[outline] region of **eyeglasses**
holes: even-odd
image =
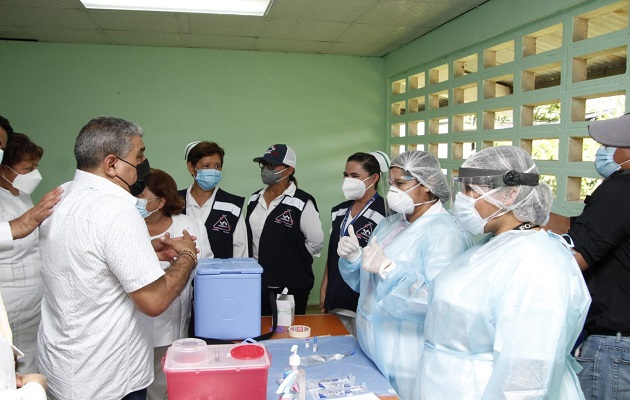
[[[273,170],[279,166],[281,165],[272,164],[264,161],[259,161],[259,165],[260,169],[267,168],[271,170]]]
[[[396,179],[389,178],[388,181],[389,185],[392,186],[399,188],[404,185],[408,182],[413,181],[417,181],[417,179],[411,176],[408,176],[404,175]]]

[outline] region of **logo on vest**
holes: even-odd
[[[368,241],[373,231],[373,224],[371,223],[367,223],[367,224],[355,231],[357,238],[362,238]]]
[[[226,233],[230,233],[231,229],[231,227],[228,220],[227,221],[226,215],[222,215],[217,222],[213,225],[213,229],[214,231],[218,231]]]
[[[285,210],[282,214],[277,217],[276,216],[275,222],[281,224],[283,224],[288,227],[293,227],[293,223],[294,223],[290,210]]]

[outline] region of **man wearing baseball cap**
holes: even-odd
[[[624,198],[630,191],[630,113],[614,119],[597,121],[588,126],[589,135],[602,145],[597,152],[595,163],[596,170],[604,179],[592,194],[586,197],[582,214],[576,217],[569,218],[552,215],[552,221],[565,223],[568,228],[568,233],[573,241],[576,261],[582,270],[592,298],[591,304],[584,327],[587,339],[576,349],[576,357],[583,369],[578,375],[586,399],[617,399],[626,397],[630,378],[630,360],[630,348],[630,203]]]
[[[296,315],[305,313],[309,295],[314,283],[314,276],[312,268],[313,256],[319,256],[323,245],[324,236],[315,199],[311,195],[297,187],[297,182],[294,176],[297,160],[295,152],[285,144],[276,144],[269,147],[263,155],[252,160],[260,165],[262,180],[266,187],[254,193],[248,203],[246,217],[250,255],[257,259],[263,268],[262,281],[263,287],[261,309],[262,315],[271,315],[271,307],[268,299],[269,289],[279,294],[286,286],[289,294],[294,295]]]

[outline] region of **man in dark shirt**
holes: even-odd
[[[583,272],[592,300],[585,324],[586,340],[576,349],[576,357],[583,369],[578,375],[586,399],[617,399],[630,397],[630,202],[625,201],[625,195],[630,193],[630,127],[630,114],[615,119],[598,121],[589,126],[589,135],[603,146],[598,150],[595,163],[598,173],[605,178],[593,193],[586,198],[582,215],[568,219],[552,214],[549,226],[556,232],[566,230],[574,243],[575,258]],[[558,223],[565,224],[564,230]]]

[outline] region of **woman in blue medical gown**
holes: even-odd
[[[582,328],[591,297],[565,239],[539,228],[547,222],[552,200],[550,187],[539,180],[537,169],[529,154],[517,147],[503,146],[484,149],[464,162],[455,181],[453,213],[462,230],[473,233],[490,233],[489,239],[469,250],[449,266],[434,280],[425,327],[426,342],[421,367],[422,399],[583,399],[576,373],[576,363],[570,352]]]
[[[464,252],[471,244],[469,237],[460,231],[451,215],[443,208],[443,203],[449,199],[450,191],[437,159],[429,153],[422,151],[414,151],[401,154],[392,160],[390,170],[390,189],[386,197],[389,208],[397,213],[383,220],[374,231],[367,246],[361,250],[353,230],[349,228],[349,235],[341,238],[338,245],[339,269],[344,279],[353,290],[359,292],[359,301],[356,316],[356,334],[362,350],[372,359],[384,376],[388,378],[402,400],[415,400],[419,398],[421,383],[418,379],[420,358],[423,350],[424,326],[428,296],[428,287],[433,278],[456,257]]]

